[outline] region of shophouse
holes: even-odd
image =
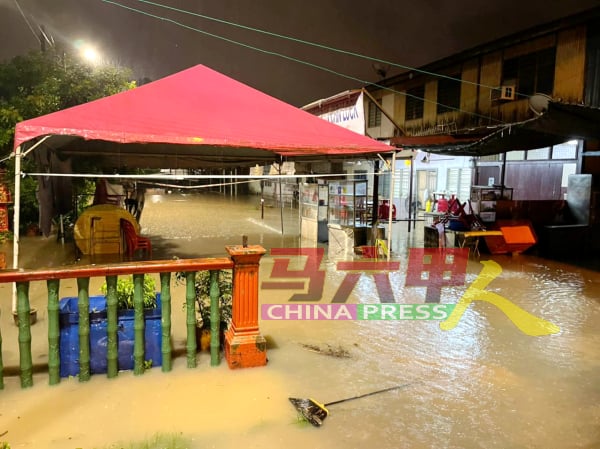
[[[500,186],[509,188],[513,200],[506,214],[531,215],[542,224],[574,224],[587,226],[587,234],[598,246],[595,229],[600,220],[600,7],[533,28],[476,47],[369,85],[363,88],[364,133],[374,138],[387,141],[406,151],[413,151],[412,165],[400,160],[396,165],[395,198],[408,198],[410,189],[412,201],[424,208],[425,197],[437,192],[457,195],[462,201],[472,197],[472,186]],[[333,98],[313,103],[304,108],[321,116],[332,108]],[[411,177],[415,188],[409,188]]]

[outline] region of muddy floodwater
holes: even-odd
[[[480,259],[468,258],[465,283],[441,288],[440,304],[457,304],[487,265],[500,268],[484,290],[496,294],[489,302],[475,297],[453,329],[443,329],[440,320],[260,320],[261,333],[268,339],[268,363],[265,367],[231,371],[225,363],[211,368],[209,353],[199,353],[197,369],[187,369],[184,356],[177,356],[171,373],[163,373],[156,367],[137,377],[126,371],[110,381],[101,374],[82,384],[75,378],[64,379],[58,386],[48,387],[46,371],[35,372],[34,387],[21,391],[15,369],[18,365],[18,344],[10,310],[11,286],[1,286],[0,319],[6,387],[0,393],[0,436],[15,448],[114,448],[161,433],[182,434],[189,442],[189,448],[486,448],[600,448],[600,276],[597,271],[527,255],[511,256],[482,254]],[[270,204],[261,211],[259,197],[236,199],[221,195],[192,195],[148,193],[141,223],[144,234],[152,237],[154,258],[224,256],[226,244],[240,244],[244,234],[251,244],[261,244],[268,250],[260,265],[260,282],[279,280],[271,277],[276,258],[270,249],[302,246],[317,247],[298,238],[298,210],[287,205],[282,211]],[[392,259],[399,269],[387,272],[395,303],[424,304],[427,287],[406,285],[409,247],[422,245],[422,224],[408,234],[405,223],[397,223],[392,233]],[[310,398],[326,403],[397,385],[403,388],[331,406],[322,427],[316,428],[299,421],[287,397]],[[51,239],[35,238],[23,241],[24,265],[76,263],[72,249]],[[32,304],[40,310],[38,322],[32,327],[34,365],[47,363],[45,283],[31,283]],[[499,297],[547,324],[554,334],[529,336],[493,301]],[[319,271],[325,271],[321,304],[329,303],[347,275],[328,254],[327,245],[319,244],[325,253]],[[347,305],[380,304],[375,276],[363,272],[346,300]],[[175,349],[184,347],[183,287],[173,285],[173,333]],[[292,295],[306,292],[311,279],[305,278],[303,290],[260,289],[260,304],[288,304]],[[61,282],[61,297],[76,294],[74,282]],[[306,259],[293,255],[288,268],[302,270]],[[92,288],[98,288],[102,280],[92,280]]]

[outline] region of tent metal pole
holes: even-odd
[[[396,152],[394,151],[392,155],[392,161],[390,171],[390,188],[388,216],[388,223],[387,250],[387,259],[389,262],[391,255],[391,246],[392,224],[393,210],[394,188],[395,178]]]
[[[20,226],[20,208],[21,174],[22,157],[28,154],[51,136],[46,136],[29,148],[26,152],[22,153],[20,144],[15,150],[15,176],[14,183],[15,187],[14,198],[13,235],[13,269],[17,269],[19,266],[19,250],[20,234],[19,230]],[[16,283],[13,283],[12,298],[12,312],[16,314],[17,308],[17,300]]]
[[[282,181],[281,183],[282,166],[283,162],[281,161],[279,165],[279,193],[280,211],[281,231],[282,237],[284,234],[283,211],[283,207],[282,190]]]
[[[260,201],[261,205],[261,220],[264,220],[264,182],[262,178],[260,181],[260,186],[261,194],[260,192],[261,197]]]
[[[20,193],[21,185],[20,187],[21,175],[21,160],[22,156],[21,151],[21,146],[18,146],[15,151],[15,171],[14,186],[15,192],[13,227],[13,269],[17,269],[19,264],[19,244],[20,210]],[[12,311],[14,314],[17,310],[17,304],[16,283],[13,283],[12,300]]]
[[[413,185],[414,167],[414,157],[411,157],[410,169],[409,192],[408,218],[408,233],[410,234],[411,230],[412,210]]]
[[[380,163],[377,159],[372,162],[374,167],[373,172],[373,190],[371,219],[372,233],[372,237],[371,245],[376,246],[377,233],[378,217],[379,190],[379,169]]]

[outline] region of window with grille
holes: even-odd
[[[438,81],[437,90],[437,114],[441,114],[454,111],[460,109],[461,81],[454,80],[456,79],[460,79],[460,74],[456,74],[450,77],[454,79],[440,78]]]
[[[566,142],[562,144],[556,145],[552,147],[552,154],[551,159],[577,159],[577,149],[578,143],[577,139],[572,141]]]
[[[397,169],[394,173],[394,198],[401,198],[408,197],[410,188],[410,169],[404,168]],[[379,195],[383,198],[390,196],[390,172],[386,172],[379,177]]]
[[[511,151],[506,153],[506,160],[509,161],[513,161],[524,160],[525,158],[525,151],[521,150],[514,150],[516,151]]]
[[[541,148],[527,151],[527,160],[545,160],[549,159],[550,147],[543,147],[545,148]]]
[[[480,162],[496,162],[501,160],[501,155],[499,154],[494,154],[496,155],[492,155],[482,156],[479,158]]]
[[[405,120],[410,120],[419,119],[423,118],[424,106],[424,85],[406,90],[406,103]]]
[[[472,168],[449,168],[447,174],[447,179],[446,192],[454,193],[461,203],[467,201],[470,197],[470,191],[472,175]]]
[[[556,53],[556,48],[553,47],[540,51],[505,60],[503,63],[502,80],[502,85],[515,85],[518,93],[524,95],[531,95],[535,93],[543,93],[551,95],[553,91]]]
[[[381,126],[381,119],[382,113],[379,105],[381,105],[381,99],[377,100],[378,106],[373,101],[369,102],[368,126],[369,127],[376,127]]]

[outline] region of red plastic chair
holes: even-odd
[[[132,223],[128,220],[124,219],[120,219],[120,224],[124,234],[126,243],[126,250],[129,257],[133,256],[136,250],[140,249],[148,251],[148,256],[151,257],[152,255],[152,249],[151,242],[149,238],[138,235]]]

